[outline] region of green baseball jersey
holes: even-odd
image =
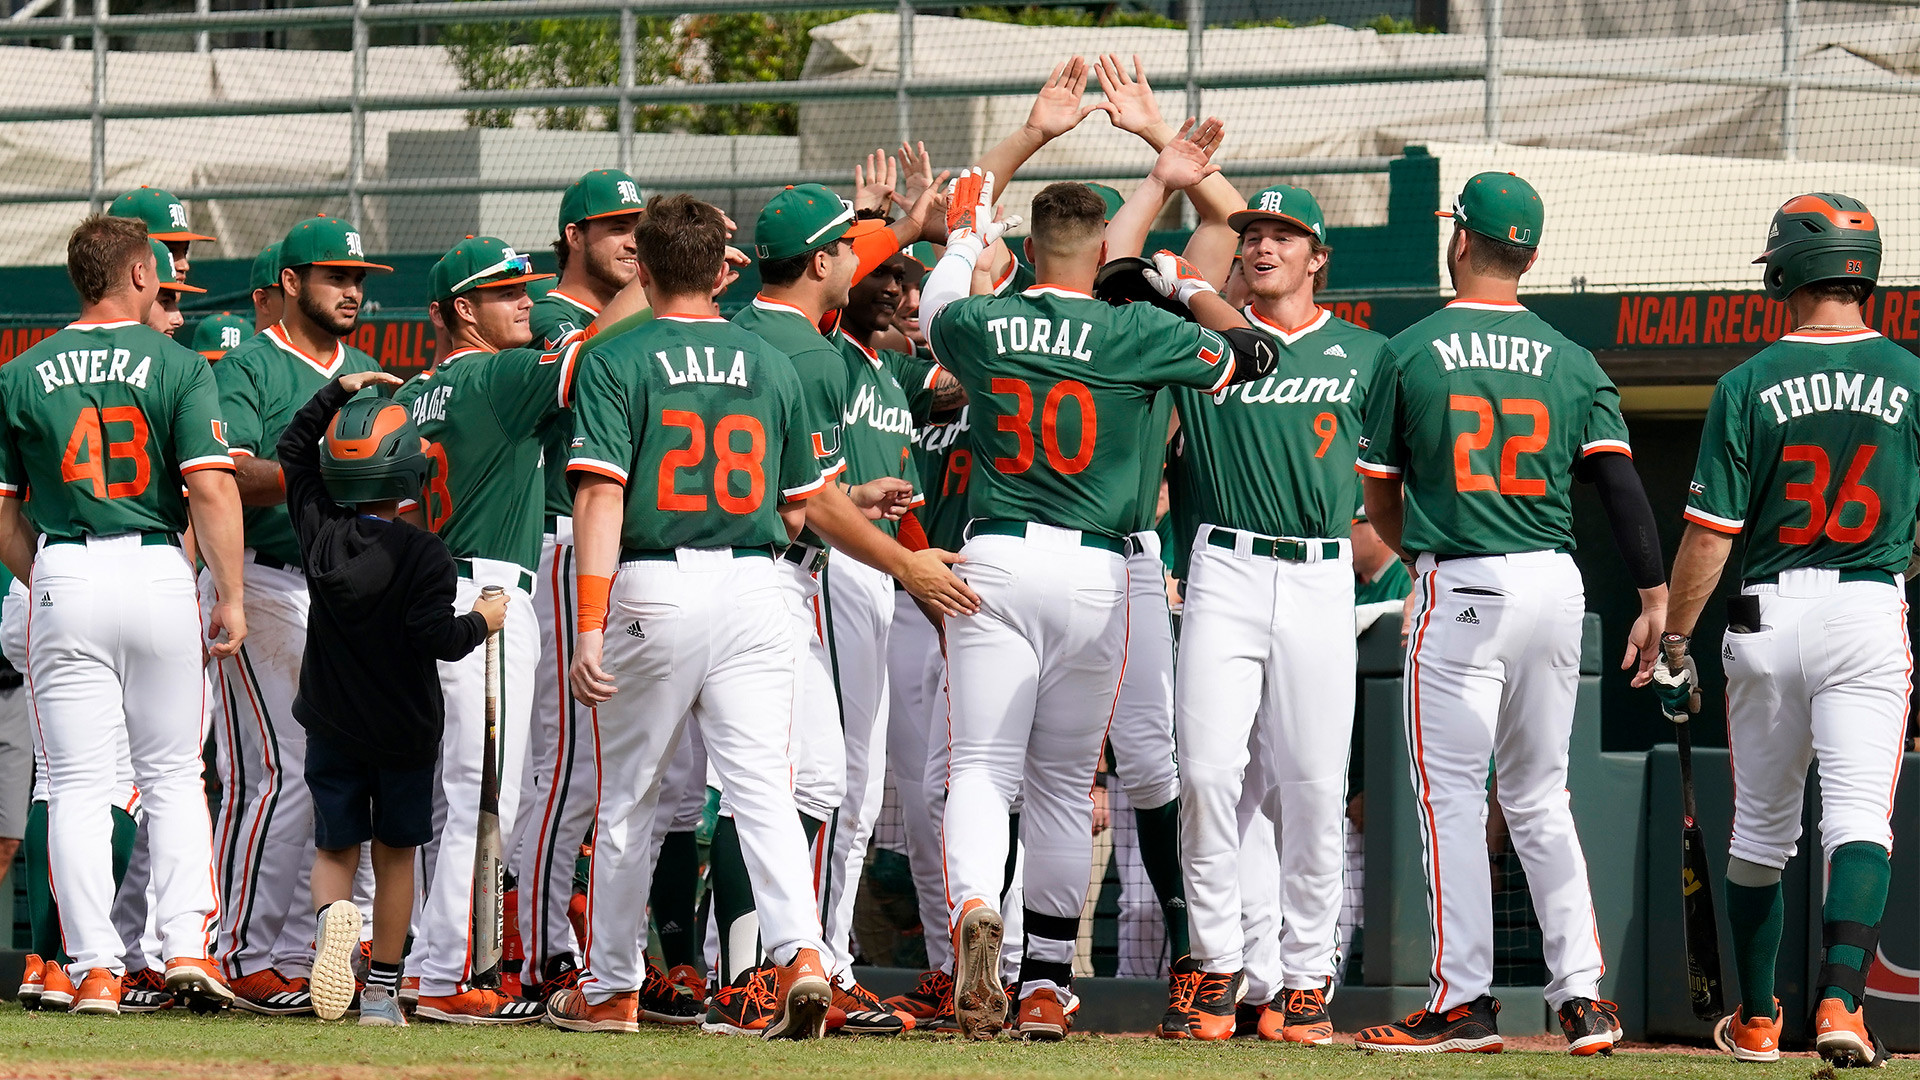
[[[422,438],[427,440],[430,471],[420,505],[429,529],[440,536],[454,557],[489,559],[516,563],[532,572],[540,556],[544,487],[540,464],[547,427],[570,402],[581,341],[576,339],[555,352],[525,347],[491,354],[475,349],[457,351],[395,391],[395,400],[408,407]]]
[[[1353,508],[1359,503],[1358,479],[1352,466],[1360,436],[1365,396],[1386,338],[1321,311],[1308,325],[1292,332],[1266,321],[1248,307],[1248,321],[1271,336],[1280,359],[1273,375],[1237,386],[1211,396],[1185,389],[1174,391],[1192,469],[1196,514],[1203,523],[1270,536],[1335,539],[1349,535]]]
[[[1230,348],[1219,335],[1148,304],[1112,307],[1083,293],[1043,285],[1009,297],[973,296],[948,303],[926,330],[935,354],[968,390],[975,457],[969,508],[971,517],[1022,520],[1114,536],[1140,528],[1144,441],[1164,441],[1165,426],[1153,430],[1152,397],[1161,386],[1184,385],[1215,392],[1226,385],[1233,372]]]
[[[213,366],[227,438],[234,455],[274,460],[279,439],[293,416],[324,385],[343,374],[380,370],[377,362],[365,353],[339,342],[327,359],[311,357],[292,342],[278,323],[249,338]],[[293,567],[301,565],[301,553],[284,504],[248,507],[243,510],[246,545]]]
[[[1519,304],[1456,300],[1389,341],[1367,396],[1357,468],[1368,476],[1405,482],[1405,549],[1439,554],[1486,555],[1541,550],[1572,550],[1571,492],[1573,468],[1582,457],[1604,452],[1631,453],[1617,391],[1592,355]]]
[[[0,495],[26,498],[25,513],[36,530],[51,538],[110,535],[128,532],[180,532],[188,525],[181,476],[198,470],[234,468],[222,431],[218,391],[209,364],[202,356],[138,322],[71,323],[0,367]]]
[[[842,329],[835,337],[842,350],[847,381],[840,433],[848,483],[861,484],[886,476],[914,480],[918,477],[911,459],[913,430],[931,416],[934,387],[941,370],[937,363],[890,350],[872,350],[855,340]],[[897,522],[883,520],[873,523],[891,536],[897,534]],[[918,493],[910,506],[917,506],[922,496]]]
[[[800,377],[814,452],[824,473],[832,478],[848,467],[841,441],[847,402],[845,377],[847,359],[835,339],[821,334],[817,326],[802,310],[785,303],[759,296],[734,315],[734,324],[765,339],[774,349],[789,358]],[[824,547],[824,543],[811,529],[803,529],[797,542]]]
[[[586,329],[598,315],[598,310],[588,301],[577,299],[555,287],[534,302],[529,316],[533,347],[549,351],[557,350],[569,335]],[[566,476],[572,431],[571,410],[564,410],[550,425],[543,443],[542,466],[546,515],[569,516],[572,511],[572,494]]]
[[[925,501],[914,511],[930,544],[934,547],[956,552],[964,543],[964,528],[969,519],[968,504],[974,457],[970,441],[969,408],[964,406],[958,412],[930,420],[915,429],[913,439],[915,463],[919,478],[917,486]]]
[[[588,352],[582,360],[568,470],[610,476],[627,488],[621,546],[631,549],[785,546],[789,538],[776,509],[781,501],[805,498],[827,482],[815,457],[799,379],[789,360],[760,337],[720,319],[661,316]]]
[[[1685,514],[1686,520],[1724,534],[1747,534],[1741,576],[1758,579],[1801,567],[1903,573],[1913,548],[1916,510],[1920,505],[1920,424],[1910,383],[1920,383],[1913,355],[1875,332],[1787,334],[1720,379],[1708,410]]]
[[[1156,529],[1159,490],[1164,474],[1167,435],[1175,409],[1174,391],[1170,389],[1152,395],[1146,430],[1147,436],[1141,443],[1141,461],[1140,486],[1136,496],[1137,513],[1132,531],[1136,532]]]
[[[1355,602],[1356,606],[1391,600],[1403,600],[1413,589],[1414,584],[1410,573],[1405,564],[1397,559],[1389,561],[1372,581],[1362,582],[1356,581]]]

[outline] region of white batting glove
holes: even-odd
[[[1020,217],[996,218],[993,205],[994,179],[992,172],[983,173],[977,166],[958,176],[949,187],[947,248],[950,252],[957,247],[972,254],[974,258],[1022,222]]]
[[[1701,694],[1699,688],[1699,674],[1693,657],[1689,654],[1684,656],[1678,669],[1671,667],[1664,651],[1656,659],[1651,675],[1652,684],[1664,715],[1673,723],[1684,723],[1701,710]]]
[[[1175,253],[1163,249],[1152,256],[1152,268],[1141,271],[1144,280],[1163,295],[1175,300],[1183,305],[1190,306],[1191,298],[1201,292],[1218,292],[1194,266]]]

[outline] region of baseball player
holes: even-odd
[[[155,261],[158,278],[159,293],[146,318],[146,326],[171,338],[184,324],[184,317],[180,310],[180,295],[184,292],[204,294],[207,290],[185,284],[176,270],[174,260],[167,246],[158,240],[149,240]]]
[[[1742,1003],[1717,1034],[1738,1061],[1777,1061],[1783,1026],[1773,982],[1785,915],[1780,873],[1798,849],[1806,767],[1817,763],[1822,811],[1820,838],[1826,869],[1822,963],[1814,979],[1813,1040],[1820,1055],[1836,1066],[1881,1064],[1886,1052],[1864,1022],[1867,971],[1874,962],[1888,890],[1893,797],[1906,735],[1911,666],[1903,586],[1913,552],[1920,466],[1920,420],[1913,411],[1913,355],[1869,329],[1862,314],[1881,266],[1881,239],[1874,216],[1860,201],[1840,194],[1812,193],[1791,198],[1774,213],[1762,261],[1767,294],[1787,307],[1793,330],[1720,379],[1709,407],[1685,514],[1688,524],[1673,566],[1674,598],[1653,681],[1671,720],[1684,723],[1699,707],[1699,682],[1688,639],[1738,537],[1745,539],[1740,592],[1728,600],[1728,627],[1720,650],[1727,676],[1728,733],[1736,795],[1725,892]]]
[[[255,332],[247,320],[227,312],[205,316],[196,326],[192,338],[192,348],[210,361],[220,360]]]
[[[580,480],[574,508],[581,603],[572,682],[582,702],[593,705],[596,749],[601,765],[584,976],[578,988],[558,990],[546,1011],[555,1025],[574,1030],[638,1030],[654,817],[664,769],[688,719],[697,724],[729,798],[749,866],[763,940],[777,968],[765,1039],[819,1037],[833,995],[811,894],[805,839],[788,785],[785,712],[792,708],[795,640],[772,556],[801,526],[804,500],[829,484],[814,454],[799,380],[787,360],[762,339],[721,319],[714,299],[724,266],[725,227],[719,211],[687,195],[652,199],[637,236],[639,279],[656,318],[585,357],[569,468]]]
[[[192,241],[214,241],[214,237],[191,231],[185,206],[169,192],[143,185],[137,189],[122,194],[111,203],[107,211],[108,216],[134,219],[143,222],[150,238],[164,243],[173,257],[178,280],[184,281],[190,272],[189,250]]]
[[[1582,581],[1571,556],[1571,480],[1594,482],[1642,603],[1621,665],[1645,678],[1665,616],[1666,592],[1656,530],[1631,454],[1616,390],[1591,355],[1517,302],[1518,281],[1537,256],[1544,214],[1540,197],[1523,178],[1491,171],[1471,177],[1454,203],[1447,261],[1457,298],[1390,341],[1366,395],[1359,458],[1367,515],[1382,540],[1416,565],[1418,596],[1404,674],[1411,771],[1422,832],[1433,935],[1432,993],[1426,1009],[1357,1036],[1363,1048],[1421,1052],[1495,1052],[1503,1047],[1494,1016],[1491,890],[1484,833],[1489,757],[1498,775],[1497,795],[1527,877],[1552,979],[1544,991],[1576,1056],[1610,1051],[1621,1032],[1611,1004],[1597,1000],[1603,964],[1584,860],[1567,793],[1567,764],[1585,609]]]
[[[313,938],[309,878],[315,850],[311,798],[303,778],[305,731],[291,715],[305,645],[309,598],[295,535],[286,515],[281,469],[274,455],[288,421],[323,385],[345,373],[380,370],[373,358],[343,343],[358,323],[368,272],[391,269],[366,259],[361,235],[344,219],[318,216],[298,222],[280,243],[279,288],[286,298],[281,319],[227,353],[213,368],[245,513],[247,577],[253,640],[220,669],[215,745],[227,771],[218,840],[218,863],[223,898],[219,959],[233,983],[239,1008],[265,1014],[300,1014],[312,1009],[306,979],[312,963]],[[202,575],[203,593],[211,588],[212,578]]]
[[[82,302],[81,318],[0,369],[0,562],[32,589],[28,672],[49,775],[48,843],[64,941],[73,959],[75,1012],[119,1012],[122,943],[110,917],[113,883],[108,797],[114,784],[115,727],[123,727],[145,805],[167,986],[203,1009],[225,1006],[233,997],[208,953],[217,906],[200,758],[206,685],[192,569],[178,545],[189,519],[217,587],[210,614],[211,653],[231,656],[245,636],[239,502],[220,428],[217,394],[205,360],[142,325],[159,291],[159,273],[144,226],[107,216],[83,221],[69,239],[68,268]]]
[[[537,571],[540,660],[535,670],[529,778],[513,870],[520,884],[520,933],[531,960],[530,996],[542,1000],[555,989],[570,984],[579,961],[567,916],[572,889],[574,855],[592,827],[596,785],[595,762],[565,676],[572,662],[572,613],[577,608],[570,519],[572,497],[565,468],[571,437],[570,413],[549,426],[543,451],[544,509],[541,555]],[[587,326],[635,275],[633,232],[644,204],[635,180],[619,170],[595,170],[577,179],[562,195],[558,237],[553,246],[560,273],[558,282],[533,304],[528,320],[534,347],[550,351]]]
[[[1036,196],[1028,252],[1043,285],[1009,298],[966,297],[976,258],[1008,223],[991,221],[992,180],[975,173],[963,178],[949,202],[949,249],[924,286],[922,320],[935,354],[968,390],[975,456],[964,576],[982,596],[983,616],[956,620],[948,628],[950,752],[944,831],[948,897],[955,937],[955,1013],[964,1035],[990,1039],[1002,1026],[1007,1002],[996,972],[1004,923],[992,906],[1007,851],[1007,808],[1016,795],[1023,797],[1025,939],[1017,1030],[1031,1038],[1063,1038],[1073,1006],[1071,962],[1091,857],[1091,786],[1126,656],[1129,533],[1138,517],[1142,440],[1164,438],[1148,430],[1152,392],[1173,383],[1215,391],[1270,371],[1273,348],[1186,266],[1169,254],[1155,286],[1196,308],[1202,327],[1142,303],[1113,309],[1088,295],[1101,257],[1106,204],[1084,185],[1055,183]]]
[[[266,246],[256,257],[250,269],[249,286],[254,311],[253,328],[256,333],[281,321],[284,312],[285,294],[280,284],[280,242],[276,241]]]

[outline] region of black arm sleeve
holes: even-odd
[[[346,512],[328,497],[319,472],[319,444],[333,415],[351,397],[336,379],[326,384],[292,417],[275,450],[282,472],[288,512],[303,549],[309,544],[320,522]]]
[[[424,652],[439,660],[452,662],[463,658],[486,638],[487,628],[484,616],[472,611],[457,615],[453,611],[457,585],[457,571],[441,540],[431,534],[415,530],[414,541],[424,550],[413,562],[416,571],[412,584],[413,596],[406,615],[406,625],[409,637]]]
[[[1264,332],[1248,327],[1219,331],[1233,350],[1235,366],[1229,385],[1249,382],[1271,375],[1277,366],[1278,354],[1271,338]]]
[[[1655,519],[1641,480],[1629,456],[1615,452],[1602,452],[1585,459],[1581,478],[1594,484],[1607,514],[1617,547],[1637,588],[1647,589],[1666,584],[1666,576]]]

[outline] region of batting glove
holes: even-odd
[[[1163,249],[1152,256],[1152,268],[1143,270],[1141,275],[1145,281],[1164,296],[1171,298],[1184,305],[1190,306],[1192,297],[1201,292],[1218,292],[1193,265],[1183,258],[1168,250]]]
[[[1683,655],[1678,667],[1671,665],[1664,649],[1657,658],[1651,674],[1651,683],[1665,716],[1673,723],[1684,723],[1701,710],[1701,697],[1697,667],[1691,654]]]
[[[958,247],[976,256],[1022,222],[1018,216],[995,220],[992,200],[994,183],[993,174],[974,167],[957,177],[950,186],[947,216],[948,235],[946,245],[949,251]]]

